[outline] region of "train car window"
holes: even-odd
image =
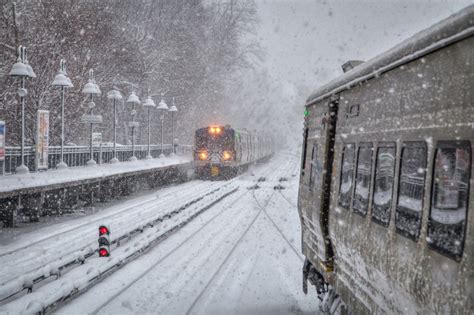
[[[377,149],[376,162],[374,185],[372,215],[372,220],[375,222],[385,226],[389,225],[393,193],[393,189],[395,173],[396,143],[381,143]]]
[[[358,154],[356,174],[355,187],[354,197],[353,202],[353,211],[359,214],[364,216],[367,214],[369,201],[369,192],[371,184],[371,169],[372,163],[373,147],[372,143],[361,143],[359,147]]]
[[[427,241],[430,247],[444,254],[457,260],[461,259],[463,251],[466,226],[468,203],[471,162],[471,147],[469,141],[460,141],[452,142],[442,141],[437,144],[435,159],[430,212],[428,227],[428,236]]]
[[[308,128],[305,128],[304,131],[304,139],[302,156],[301,171],[301,176],[303,177],[304,175],[306,163],[307,146],[308,136]]]
[[[312,150],[311,159],[311,163],[309,179],[309,187],[312,191],[314,185],[315,179],[315,178],[317,175],[317,143],[314,143]]]
[[[351,203],[352,193],[354,167],[355,149],[355,144],[346,144],[343,149],[341,171],[340,175],[339,196],[339,205],[344,208],[349,209]]]
[[[427,148],[425,142],[405,142],[402,149],[398,197],[395,220],[396,229],[398,233],[411,239],[417,241],[419,237],[422,213],[426,170]]]

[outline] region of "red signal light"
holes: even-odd
[[[99,252],[99,257],[106,257],[110,256],[110,231],[108,227],[102,224],[99,228],[99,236],[98,241],[99,245],[98,254]]]
[[[99,236],[106,234],[109,234],[109,229],[105,226],[100,226],[99,229]]]
[[[109,255],[109,251],[105,248],[100,248],[99,251],[99,256],[102,257],[108,257]]]

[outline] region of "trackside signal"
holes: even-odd
[[[99,228],[99,236],[98,240],[99,246],[99,257],[106,257],[110,256],[110,231],[108,227],[102,224]]]

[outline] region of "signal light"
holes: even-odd
[[[100,226],[99,229],[99,236],[103,235],[104,234],[109,234],[109,231],[107,227],[105,226]]]
[[[99,251],[99,256],[102,257],[107,257],[111,254],[107,251],[108,250],[104,248],[100,248]]]
[[[232,157],[232,153],[228,151],[224,151],[223,154],[223,160],[225,160],[226,161],[231,159]]]
[[[98,240],[99,246],[99,257],[106,257],[110,256],[110,231],[108,227],[102,224],[99,228],[99,236]]]

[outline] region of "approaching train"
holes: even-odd
[[[302,226],[302,251],[306,258],[303,268],[303,289],[306,293],[308,279],[323,300],[321,307],[327,313],[384,314],[474,314],[474,200],[473,175],[474,110],[474,6],[469,6],[456,14],[407,40],[374,59],[351,68],[349,63],[342,67],[349,71],[315,91],[306,102],[302,169],[299,186],[298,209]]]
[[[272,148],[272,142],[270,137],[250,132],[246,130],[237,130],[226,124],[226,126],[210,126],[201,128],[196,130],[195,135],[194,157],[195,171],[198,178],[218,178],[222,177],[227,178],[234,176],[247,168],[251,164],[270,157],[273,153]]]

